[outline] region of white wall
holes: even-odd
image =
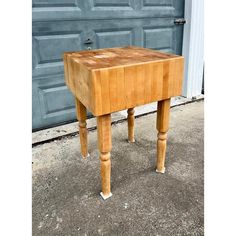
[[[204,51],[204,0],[185,0],[185,14],[186,24],[184,25],[183,48],[183,55],[185,58],[185,71],[183,89],[183,96],[187,97],[191,97],[196,96],[201,94],[202,86],[203,75]]]

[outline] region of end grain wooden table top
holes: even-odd
[[[67,85],[75,96],[96,116],[107,114],[160,100],[166,99],[175,96],[181,95],[182,91],[183,65],[183,57],[177,55],[164,53],[149,49],[131,46],[127,47],[102,49],[88,51],[70,52],[64,54],[65,70],[65,80]]]
[[[122,110],[127,109],[128,137],[129,142],[135,142],[134,135],[134,107],[156,101],[158,101],[157,119],[156,126],[158,133],[156,171],[160,173],[165,173],[165,160],[167,136],[167,132],[169,128],[170,97],[181,95],[184,63],[184,58],[177,55],[159,52],[154,50],[130,46],[129,47],[100,49],[91,51],[69,52],[64,54],[65,81],[75,98],[77,116],[79,123],[79,129],[82,158],[88,157],[86,118],[86,110],[89,109],[95,117],[97,115],[98,141],[98,146],[100,153],[102,189],[101,196],[106,199],[112,196],[110,188],[111,162],[110,157],[111,145],[111,113]]]

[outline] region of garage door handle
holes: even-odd
[[[84,44],[92,44],[94,42],[89,38],[85,40]]]

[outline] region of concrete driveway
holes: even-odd
[[[80,235],[136,235],[157,235],[161,236],[192,235],[204,235],[204,165],[203,161],[204,151],[204,126],[203,101],[171,108],[170,129],[168,133],[166,168],[166,174],[155,173],[156,149],[156,114],[152,114],[135,119],[135,135],[136,143],[130,145],[127,141],[127,126],[126,121],[112,126],[112,138],[113,146],[111,154],[112,167],[111,182],[111,188],[113,196],[104,202],[99,195],[100,189],[100,166],[97,148],[97,130],[89,132],[89,147],[90,157],[86,160],[81,159],[78,136],[71,137],[33,147],[33,232],[33,236]]]

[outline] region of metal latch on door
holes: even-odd
[[[186,23],[186,20],[183,18],[178,18],[174,20],[174,24],[178,25],[182,25]]]

